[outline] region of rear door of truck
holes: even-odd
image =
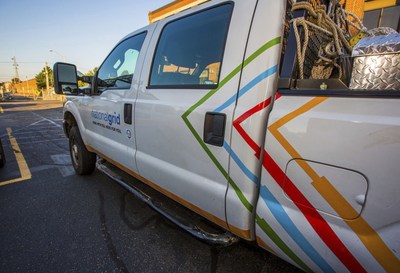
[[[225,215],[225,199],[228,183],[238,188],[228,176],[233,112],[234,112],[244,52],[256,1],[250,1],[212,1],[158,22],[144,65],[135,110],[135,129],[138,148],[136,158],[139,174],[152,186],[179,202],[223,227],[228,228]],[[234,199],[239,200],[238,194]]]

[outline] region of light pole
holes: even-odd
[[[52,49],[51,49],[48,51],[56,54],[60,56],[65,63],[66,59],[65,56],[58,52]]]
[[[29,94],[30,93],[28,80],[28,76],[26,76],[26,83],[27,93]]]

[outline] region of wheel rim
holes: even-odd
[[[73,162],[75,166],[78,166],[79,155],[78,148],[77,144],[74,141],[71,146],[71,155]]]

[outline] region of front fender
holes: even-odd
[[[64,120],[63,121],[64,128],[64,132],[68,138],[69,136],[69,128],[74,125],[78,126],[82,139],[85,145],[88,145],[88,139],[86,135],[86,128],[82,115],[86,110],[83,108],[87,108],[87,104],[86,100],[92,98],[84,96],[86,97],[77,97],[73,99],[67,101],[64,106],[63,113]]]

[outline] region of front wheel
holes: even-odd
[[[90,174],[94,171],[96,160],[96,154],[88,151],[85,146],[81,137],[78,127],[75,126],[71,128],[69,135],[69,145],[72,164],[77,174],[82,175],[86,175]]]

